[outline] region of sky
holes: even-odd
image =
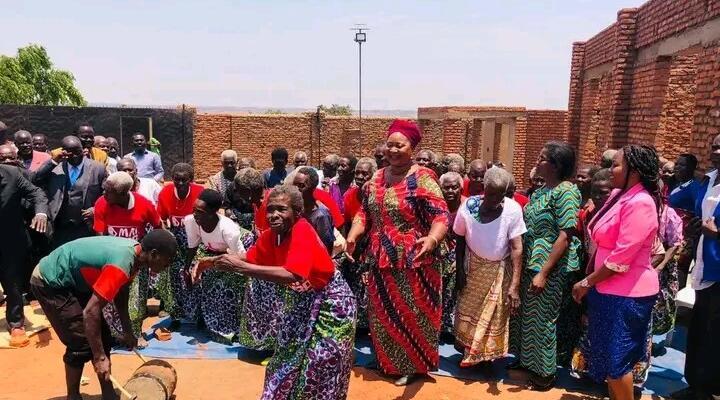
[[[418,0],[366,1],[180,1],[1,1],[4,34],[0,38],[0,54],[14,55],[18,48],[33,42],[45,46],[57,68],[73,72],[78,87],[90,103],[112,103],[134,105],[177,105],[255,107],[293,107],[312,108],[319,104],[349,104],[356,110],[358,103],[358,49],[351,26],[364,22],[370,29],[362,49],[363,109],[414,109],[420,106],[466,105],[508,105],[542,109],[567,109],[567,102],[572,42],[589,38],[615,21],[618,9],[642,5],[640,0],[586,0],[424,1]]]

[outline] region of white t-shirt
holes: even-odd
[[[479,210],[482,200],[479,196],[473,196],[461,205],[455,219],[453,229],[456,234],[465,237],[466,244],[474,254],[484,259],[492,261],[499,261],[507,257],[510,252],[510,240],[519,237],[527,231],[523,216],[522,207],[513,199],[505,198],[503,210],[500,216],[491,222],[483,224],[473,215],[479,215]]]
[[[159,194],[162,188],[154,179],[148,178],[139,178],[139,183],[137,193],[141,195],[152,202],[153,205],[157,205]]]
[[[197,223],[192,214],[184,217],[184,222],[189,248],[197,248],[201,243],[205,245],[208,250],[219,253],[240,254],[246,251],[240,239],[240,227],[230,219],[219,214],[220,220],[212,232],[205,232]]]

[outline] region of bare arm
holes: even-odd
[[[519,296],[520,279],[522,271],[522,259],[523,249],[522,236],[519,236],[510,240],[510,260],[512,264],[512,277],[510,286],[507,295],[508,303],[510,306],[510,310],[513,315],[516,314],[520,307],[520,294]]]
[[[268,281],[281,284],[290,284],[303,281],[303,278],[292,273],[280,266],[265,266],[248,263],[245,259],[244,255],[235,255],[228,254],[220,256],[202,259],[193,273],[194,281],[206,269],[213,268],[218,270],[231,272],[240,273],[246,276]]]
[[[83,321],[86,338],[90,346],[93,357],[93,365],[100,378],[108,381],[110,373],[110,361],[104,351],[104,347],[102,341],[101,329],[102,323],[102,309],[108,302],[94,292],[83,311]]]
[[[465,258],[466,250],[466,242],[464,236],[456,236],[456,246],[455,250],[456,256],[456,283],[455,288],[456,292],[460,292],[466,284]]]
[[[558,237],[553,244],[550,254],[547,260],[540,271],[533,278],[529,291],[536,294],[541,293],[544,289],[546,284],[547,278],[554,269],[561,258],[563,257],[569,246],[570,238],[572,237],[572,233],[570,233],[566,230],[560,230]]]
[[[674,246],[667,248],[663,258],[656,262],[655,258],[653,258],[653,266],[658,272],[664,269],[667,264],[672,260],[679,247],[680,246]]]
[[[128,310],[129,292],[130,282],[122,287],[116,296],[113,302],[115,305],[119,315],[121,324],[123,331],[126,336],[129,334],[134,335],[133,330],[132,324],[131,324]]]

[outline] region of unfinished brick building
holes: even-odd
[[[651,0],[640,7],[623,9],[618,12],[616,22],[587,41],[574,43],[573,48],[568,111],[568,134],[570,142],[577,147],[582,162],[595,163],[604,149],[619,147],[626,144],[650,144],[656,146],[660,154],[671,159],[684,152],[691,152],[699,157],[703,167],[707,167],[708,143],[720,130],[720,0]]]

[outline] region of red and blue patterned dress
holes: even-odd
[[[437,369],[439,361],[438,344],[442,310],[442,280],[440,263],[437,262],[439,250],[416,261],[414,259],[419,247],[415,244],[419,238],[427,236],[434,221],[448,224],[448,209],[434,174],[430,169],[419,167],[399,183],[388,187],[385,183],[385,169],[379,170],[372,184],[367,185],[362,208],[355,219],[364,224],[366,233],[369,237],[369,245],[366,254],[370,268],[368,280],[368,319],[374,348],[380,368],[385,374],[394,375],[423,374]]]
[[[323,244],[308,221],[300,218],[295,224],[289,236],[277,245],[277,235],[269,230],[263,232],[255,244],[247,253],[247,261],[255,264],[281,267],[304,279],[301,283],[296,283],[285,287],[292,298],[284,303],[284,310],[278,323],[275,352],[266,369],[264,388],[261,399],[266,400],[315,399],[344,400],[347,396],[351,369],[355,333],[356,305],[352,292],[335,267]]]

